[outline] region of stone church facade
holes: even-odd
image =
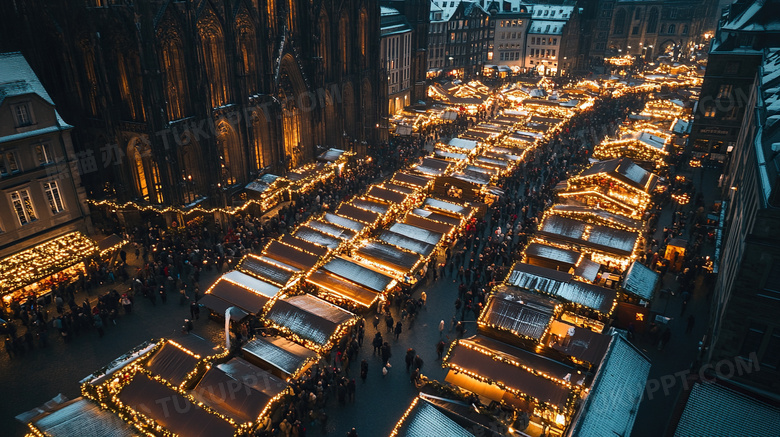
[[[387,88],[379,60],[379,2],[367,0],[80,0],[32,0],[3,2],[0,11],[7,18],[1,49],[23,51],[69,123],[75,126],[74,136],[81,173],[92,197],[170,205],[185,205],[207,197],[213,205],[222,204],[263,171],[283,174],[286,170],[313,161],[321,148],[336,147],[363,152],[379,139]]]

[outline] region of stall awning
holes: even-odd
[[[337,333],[339,327],[353,318],[354,314],[339,307],[314,296],[305,294],[276,300],[275,303],[269,311],[265,318],[287,329],[294,334],[319,346],[325,346],[332,336]]]
[[[328,162],[335,162],[341,158],[345,151],[340,149],[330,148],[318,156],[317,159],[321,161]]]
[[[310,242],[316,244],[327,247],[332,250],[338,248],[341,243],[341,240],[337,238],[307,226],[301,226],[295,231],[294,235],[299,238]]]
[[[380,215],[374,212],[359,208],[348,203],[343,203],[335,210],[336,214],[362,223],[368,225],[372,225],[379,219]]]
[[[77,231],[61,236],[40,244],[34,247],[7,257],[0,260],[0,294],[5,294],[22,288],[35,283],[45,278],[61,271],[99,253],[99,247],[93,240]]]
[[[122,237],[116,234],[113,234],[99,241],[98,242],[98,248],[101,253],[107,250],[118,249],[126,241]]]
[[[243,346],[242,350],[247,360],[272,368],[276,368],[288,377],[294,375],[300,371],[309,363],[313,363],[318,357],[316,353],[306,348],[288,340],[282,337],[263,337],[261,336],[254,339]]]
[[[214,410],[234,420],[240,424],[256,421],[265,408],[275,396],[287,389],[288,384],[277,377],[239,358],[234,358],[226,363],[214,366],[207,370],[192,392],[194,398]]]
[[[361,265],[353,260],[340,256],[332,259],[321,267],[326,271],[361,285],[377,293],[382,293],[386,291],[395,284],[395,279]]]
[[[635,261],[631,265],[625,274],[622,285],[622,289],[627,292],[646,300],[651,300],[655,290],[660,280],[660,274],[640,263]]]
[[[610,289],[574,280],[570,274],[547,268],[524,263],[517,263],[506,282],[510,285],[559,297],[566,301],[575,303],[598,311],[604,314],[610,314],[617,295],[615,290]]]
[[[580,257],[580,253],[576,251],[563,249],[555,246],[551,246],[538,243],[530,243],[525,250],[525,255],[530,258],[529,263],[546,267],[555,267],[560,270],[567,271],[576,265]]]
[[[186,380],[188,374],[194,370],[200,360],[222,353],[223,349],[196,335],[190,334],[167,341],[151,358],[146,364],[146,368],[153,374],[160,377],[176,387]]]
[[[574,334],[569,340],[566,346],[556,343],[550,347],[576,359],[595,365],[600,363],[610,344],[612,337],[608,335],[595,332],[587,328],[577,327],[572,327]]]
[[[295,267],[301,270],[306,271],[310,270],[319,260],[318,256],[304,252],[299,249],[284,244],[274,239],[266,248],[263,254],[268,257],[282,262]]]
[[[261,311],[265,304],[280,290],[279,286],[257,279],[254,277],[239,271],[232,271],[219,278],[207,291],[203,297],[212,295],[241,309],[245,312],[255,314]],[[216,311],[220,308],[210,308]],[[211,302],[207,301],[204,305]]]
[[[478,146],[479,142],[477,141],[461,138],[452,138],[448,144],[449,146],[470,151],[474,149]]]
[[[273,283],[281,287],[285,287],[294,274],[294,271],[282,268],[277,265],[268,262],[255,255],[250,254],[244,257],[238,265],[236,269],[262,280]]]
[[[416,190],[404,185],[400,185],[392,182],[384,182],[381,186],[392,191],[398,192],[407,195],[414,193]]]
[[[376,240],[372,240],[367,242],[364,246],[356,250],[356,255],[383,266],[400,274],[408,274],[418,265],[422,258],[420,255],[412,253],[399,249],[394,246]]]
[[[384,242],[401,248],[420,255],[423,257],[428,257],[433,251],[435,247],[435,244],[431,244],[411,238],[405,235],[386,230],[382,230],[379,235],[379,239]]]
[[[305,240],[288,234],[286,234],[280,238],[279,241],[285,244],[292,246],[305,252],[308,252],[320,257],[327,255],[329,253],[329,249],[327,247],[314,243]]]
[[[329,213],[325,213],[322,219],[330,223],[344,228],[349,229],[355,232],[361,232],[365,227],[365,225],[355,220],[340,215]]]
[[[427,198],[423,204],[429,209],[433,209],[440,210],[451,213],[454,213],[463,217],[467,217],[471,214],[470,208],[457,204],[433,198]]]
[[[382,215],[386,214],[390,208],[389,204],[382,202],[373,200],[355,199],[351,203],[356,207]]]
[[[77,437],[90,436],[125,437],[140,436],[130,426],[117,416],[106,410],[101,409],[99,405],[81,397],[78,397],[59,406],[54,410],[37,416],[29,422],[39,431],[48,437]]]
[[[419,216],[409,212],[404,218],[403,223],[429,230],[443,235],[447,235],[454,230],[455,226],[445,223],[435,221],[431,219]]]
[[[327,222],[322,220],[312,220],[305,224],[317,231],[330,235],[344,241],[350,241],[355,237],[356,233],[353,231]]]
[[[540,341],[555,313],[555,303],[542,297],[533,297],[528,293],[505,286],[501,291],[497,291],[490,299],[488,304],[479,318],[479,323],[495,328],[512,332],[514,334]]]
[[[225,436],[232,436],[236,430],[230,423],[216,415],[208,412],[190,401],[174,390],[152,379],[142,372],[136,372],[131,382],[120,391],[118,398],[124,405],[152,419],[162,427],[176,435],[198,437]],[[169,402],[159,402],[164,399]],[[173,404],[177,408],[170,408]]]
[[[419,189],[420,188],[424,188],[429,183],[431,179],[423,176],[402,172],[399,171],[395,173],[392,179],[393,182],[412,187]]]
[[[397,222],[389,227],[390,231],[433,245],[437,245],[443,238],[443,234],[415,226]]]
[[[539,234],[549,237],[559,239],[576,244],[581,244],[597,250],[615,254],[621,256],[630,256],[639,237],[638,232],[631,232],[599,225],[592,225],[583,221],[556,216],[548,216],[540,226]]]
[[[583,258],[580,263],[575,269],[575,275],[584,279],[590,282],[594,282],[596,279],[601,268],[601,264],[595,262],[586,258]]]
[[[371,306],[379,297],[379,293],[364,286],[324,270],[317,270],[307,277],[308,282],[330,293],[352,301],[365,307]]]
[[[560,384],[502,360],[510,360],[562,380],[568,372],[574,375],[576,371],[572,368],[560,365],[557,373],[548,374],[547,369],[534,367],[541,360],[549,360],[542,357],[534,358],[532,353],[506,345],[502,346],[500,350],[492,349],[499,344],[494,341],[482,341],[476,343],[470,340],[461,340],[452,350],[448,363],[450,367],[455,366],[474,373],[481,377],[495,381],[500,381],[509,388],[548,403],[554,407],[566,409],[566,402],[569,395],[569,389]],[[469,347],[473,345],[479,347],[496,356],[496,359],[487,354]]]
[[[451,226],[460,226],[462,223],[462,219],[453,215],[433,211],[426,209],[415,208],[412,211],[415,215],[439,222],[445,223]]]

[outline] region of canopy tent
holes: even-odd
[[[649,172],[626,158],[620,158],[607,161],[601,161],[593,164],[571,180],[575,181],[593,176],[604,176],[611,177],[628,185],[639,191],[646,193],[651,193],[658,182],[658,176]]]
[[[548,211],[548,213],[570,218],[574,218],[594,224],[599,224],[625,230],[640,229],[643,223],[639,220],[632,219],[619,214],[615,214],[600,208],[589,207],[582,205],[554,204]]]
[[[271,263],[264,260],[258,256],[253,254],[248,254],[240,261],[236,268],[238,270],[261,280],[272,283],[280,287],[286,286],[293,276],[295,271],[285,269],[276,264]]]
[[[256,337],[242,347],[243,356],[249,362],[283,379],[293,378],[302,373],[317,361],[320,357],[314,352],[282,337],[268,336]]]
[[[75,437],[92,436],[115,437],[131,437],[140,435],[129,425],[117,416],[108,411],[104,410],[98,405],[82,397],[78,397],[62,404],[53,410],[41,414],[33,418],[29,424],[34,431],[49,437]]]
[[[381,201],[393,204],[399,204],[403,203],[408,196],[399,192],[387,189],[377,185],[372,185],[366,193],[366,196]]]
[[[169,387],[152,379],[143,372],[136,372],[132,379],[118,394],[118,400],[127,408],[136,413],[140,413],[153,420],[160,426],[166,430],[177,435],[199,437],[218,437],[233,436],[236,430],[230,423],[216,415],[205,410]],[[170,408],[173,404],[177,408]],[[164,399],[168,402],[159,402]],[[143,428],[143,423],[139,422]]]
[[[284,244],[277,240],[274,240],[266,247],[263,253],[265,256],[281,262],[295,267],[303,271],[308,271],[318,263],[319,257],[313,254],[307,253],[295,247]]]
[[[163,345],[147,362],[146,367],[152,374],[160,377],[174,386],[179,386],[187,380],[189,373],[195,369],[200,360],[210,358],[224,353],[223,349],[194,334],[187,335],[166,341]]]
[[[219,278],[206,292],[199,303],[218,313],[223,313],[227,308],[222,308],[222,301],[227,302],[230,306],[234,306],[249,314],[259,313],[268,302],[272,298],[278,293],[280,287],[271,283],[260,280],[239,271],[232,271]],[[212,300],[213,296],[219,300]]]
[[[612,310],[617,295],[615,290],[610,289],[574,280],[571,274],[523,263],[516,263],[506,282],[511,285],[561,298],[561,299],[593,309],[603,314],[609,314]]]
[[[250,422],[257,422],[261,414],[277,395],[287,391],[288,383],[240,358],[234,358],[226,363],[211,367],[205,373],[192,392],[194,399],[204,404],[213,410],[242,424]]]
[[[408,237],[417,240],[436,246],[443,238],[443,234],[415,226],[396,222],[389,227],[388,230]]]
[[[123,245],[127,242],[124,238],[116,234],[113,234],[97,241],[98,249],[101,254],[106,251],[116,249]]]
[[[271,321],[284,332],[290,333],[315,351],[326,349],[347,323],[354,320],[354,314],[328,302],[311,295],[306,294],[277,299],[264,318]]]
[[[378,236],[381,241],[419,255],[426,258],[433,252],[435,245],[411,238],[401,233],[394,232],[387,230],[382,230]]]
[[[341,245],[342,240],[305,225],[295,230],[293,235],[299,238],[310,242],[316,244],[327,247],[332,250],[337,248]]]

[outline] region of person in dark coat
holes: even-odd
[[[368,371],[368,363],[364,358],[361,362],[361,367],[360,376],[363,382],[365,383],[367,377]]]
[[[410,348],[406,350],[405,361],[407,374],[409,372],[414,359],[414,357],[416,354],[414,348]]]
[[[383,340],[382,336],[380,332],[377,332],[372,342],[372,345],[374,349],[372,355],[376,355],[377,352],[380,352],[381,347],[383,342]]]
[[[386,365],[389,361],[392,355],[391,351],[390,346],[387,342],[384,342],[381,348],[381,353],[383,364]]]
[[[395,326],[395,327],[394,331],[396,340],[398,340],[403,328],[402,327],[402,322],[400,321],[398,321]]]
[[[414,359],[414,360],[413,364],[415,368],[419,369],[423,366],[423,362],[422,358],[418,355],[416,355]]]

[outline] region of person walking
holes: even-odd
[[[418,369],[421,369],[423,365],[423,361],[421,357],[418,355],[416,355],[414,359],[413,366]]]
[[[386,367],[389,363],[389,359],[390,359],[392,355],[390,346],[388,342],[384,342],[381,348],[381,354],[383,363]]]
[[[398,341],[399,337],[402,332],[402,322],[400,321],[398,321],[395,326],[394,332],[395,334],[396,341]]]
[[[406,352],[405,358],[406,370],[407,374],[409,372],[414,359],[414,357],[416,354],[414,349],[413,348],[409,348]]]
[[[196,301],[192,300],[190,303],[190,307],[191,319],[194,320],[198,320],[199,318],[200,311],[200,307],[198,303]]]
[[[443,354],[446,344],[443,340],[440,340],[437,344],[436,348],[437,356],[437,361],[441,360],[443,355]]]
[[[361,362],[361,367],[360,376],[364,384],[366,380],[368,372],[368,363],[364,358]]]
[[[427,293],[424,291],[422,291],[420,300],[423,308],[426,308],[427,298]]]
[[[385,318],[386,327],[387,329],[387,333],[391,333],[393,332],[394,324],[394,320],[391,314],[389,313],[388,313]]]
[[[445,325],[445,323],[443,319],[442,319],[439,324],[439,328],[440,338],[443,334],[443,332]]]
[[[372,345],[374,349],[372,355],[376,355],[377,352],[382,352],[380,351],[383,341],[383,340],[382,336],[380,332],[377,332],[372,342]]]

